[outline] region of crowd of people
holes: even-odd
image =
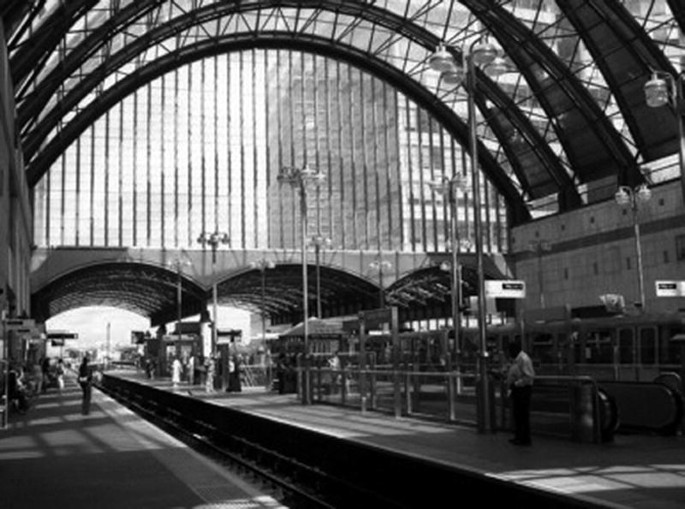
[[[7,380],[8,386],[7,391],[10,403],[19,413],[24,413],[29,409],[30,403],[35,397],[45,393],[51,388],[56,388],[61,392],[65,384],[64,379],[67,368],[62,358],[52,359],[44,356],[39,361],[22,363],[14,361],[10,362]]]
[[[145,356],[140,359],[139,368],[144,371],[148,379],[154,379],[160,376],[169,376],[174,387],[179,387],[185,385],[199,385],[204,386],[207,392],[214,392],[218,390],[224,390],[228,392],[240,392],[244,383],[245,371],[245,357],[239,353],[234,353],[225,358],[217,357],[205,357],[190,355],[170,355],[164,364],[166,374],[159,367],[159,359],[151,356]]]

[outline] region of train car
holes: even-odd
[[[685,335],[685,315],[677,313],[667,314],[644,313],[637,315],[620,315],[591,318],[571,318],[547,321],[530,321],[491,325],[486,329],[486,345],[490,367],[495,371],[507,362],[508,342],[521,338],[540,375],[589,375],[600,381],[651,381],[666,372],[681,373],[683,359],[682,344],[672,339],[679,335]],[[476,327],[461,327],[458,332],[456,342],[450,329],[399,332],[399,361],[402,367],[427,371],[440,371],[458,364],[462,372],[475,371],[480,347],[480,336]],[[388,333],[376,333],[367,335],[366,342],[367,362],[379,367],[392,367],[392,336]],[[359,343],[354,337],[341,336],[312,342],[311,353],[326,354],[344,353],[353,356],[358,353]],[[271,343],[272,355],[303,352],[302,338],[285,336]]]
[[[680,372],[682,368],[682,348],[673,338],[685,333],[685,317],[681,314],[656,314],[645,313],[638,315],[620,315],[591,318],[571,318],[564,320],[527,322],[489,327],[487,331],[487,341],[490,358],[495,362],[504,356],[508,342],[515,338],[523,338],[525,347],[531,356],[540,374],[559,375],[588,375],[598,380],[629,381],[651,381],[666,372]],[[463,332],[466,337],[464,350],[468,352],[477,348],[477,330],[470,329]]]

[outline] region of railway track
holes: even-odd
[[[362,505],[377,508],[394,508],[402,506],[348,483],[344,479],[336,478],[316,468],[307,465],[273,450],[234,435],[213,425],[169,408],[163,408],[149,400],[144,401],[124,391],[115,390],[102,383],[98,388],[117,401],[195,450],[257,485],[288,508],[319,509],[357,506],[363,499]]]
[[[503,498],[512,506],[570,508],[597,508],[605,506],[510,482],[475,472],[386,449],[338,438],[220,405],[186,394],[164,390],[131,380],[105,375],[100,385],[104,392],[191,446],[255,483],[289,508],[322,508],[371,507],[375,509],[396,508],[441,507],[448,501],[467,501],[476,498],[484,505],[500,503]]]

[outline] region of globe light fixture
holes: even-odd
[[[659,77],[657,73],[653,73],[651,79],[644,84],[643,91],[644,89],[646,103],[649,107],[654,108],[663,106],[669,103],[669,85],[665,78]]]
[[[444,44],[440,44],[435,52],[429,57],[428,61],[429,65],[432,69],[442,73],[455,72],[457,68],[457,66],[451,54],[447,50]]]
[[[683,72],[676,75],[668,73],[654,70],[649,80],[644,84],[643,89],[645,96],[645,101],[648,106],[652,108],[657,108],[671,104],[670,105],[675,113],[677,122],[679,146],[679,160],[681,191],[681,195],[685,201],[685,106],[683,103]]]

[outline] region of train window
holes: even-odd
[[[677,365],[681,364],[681,344],[671,340],[674,336],[685,334],[685,327],[681,326],[676,326],[670,327],[665,331],[665,341],[660,352],[661,356],[661,364],[673,364]]]
[[[613,351],[612,330],[596,330],[588,331],[585,336],[585,362],[595,364],[608,364],[613,362]]]
[[[578,364],[584,362],[583,349],[579,332],[577,331],[572,331],[569,337],[572,350],[573,354],[573,363]]]
[[[656,332],[655,328],[651,327],[649,328],[644,328],[640,330],[640,362],[643,364],[656,364]]]
[[[532,347],[531,352],[533,360],[544,364],[547,363],[552,363],[555,361],[553,353],[553,335],[549,333],[534,333],[530,335]]]
[[[632,364],[635,362],[634,355],[634,335],[632,329],[621,329],[619,332],[619,363],[624,364]]]

